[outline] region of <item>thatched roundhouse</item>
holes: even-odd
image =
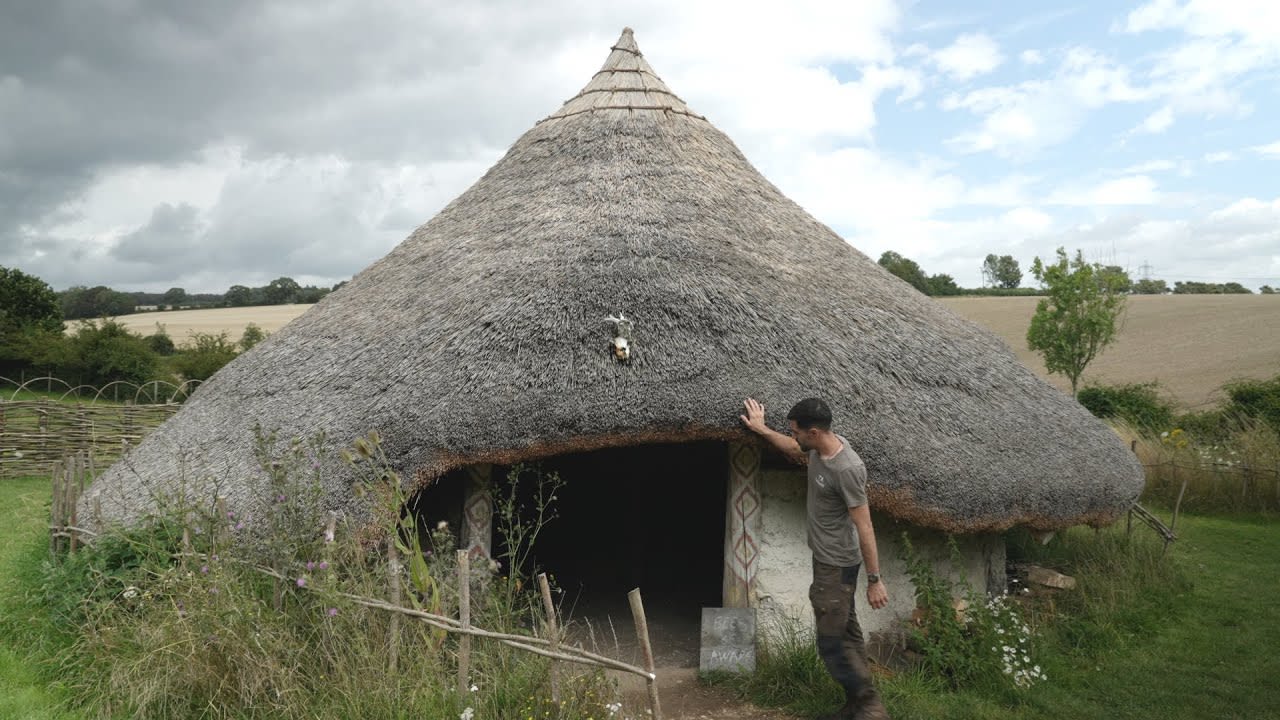
[[[681,587],[699,586],[699,604],[765,605],[802,613],[806,580],[802,471],[780,465],[738,422],[743,397],[760,398],[778,428],[795,399],[817,394],[831,401],[837,426],[866,461],[894,611],[867,620],[875,629],[914,605],[893,540],[901,528],[926,536],[960,533],[969,576],[997,584],[1004,573],[1001,531],[1019,525],[1041,530],[1112,522],[1132,504],[1142,485],[1142,468],[1114,434],[1069,397],[1034,376],[998,339],[895,278],[792,202],[754,168],[730,139],[676,96],[651,69],[627,29],[584,90],[522,136],[481,179],[387,255],[276,334],[220,371],[172,418],[97,481],[83,503],[97,502],[106,521],[131,522],[144,512],[156,487],[219,478],[231,509],[254,509],[252,431],[255,422],[294,437],[321,431],[344,442],[376,428],[392,463],[412,482],[442,488],[456,478],[450,507],[467,505],[468,541],[482,552],[489,548],[488,482],[505,464],[543,458],[565,478],[560,547],[544,558],[549,567],[574,567],[585,586],[596,571],[627,584],[677,577]],[[326,474],[327,503],[359,522],[370,518],[341,466]],[[620,313],[631,322],[628,360],[612,346]]]

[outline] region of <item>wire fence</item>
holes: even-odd
[[[74,386],[55,378],[44,377],[18,381],[0,377],[0,480],[19,477],[48,475],[54,465],[67,455],[84,454],[98,467],[105,467],[120,457],[126,447],[135,444],[177,411],[197,383],[172,384],[160,381],[137,384],[116,381],[104,387]]]

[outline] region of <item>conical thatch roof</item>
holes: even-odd
[[[1142,488],[1142,468],[1108,428],[1019,363],[1001,341],[894,278],[784,196],[753,167],[729,138],[687,107],[652,71],[627,29],[587,88],[524,135],[483,178],[379,261],[206,383],[182,410],[94,484],[108,517],[129,520],[143,507],[144,488],[163,487],[182,471],[189,478],[222,477],[232,507],[254,502],[243,477],[253,473],[252,426],[256,422],[292,437],[323,430],[344,442],[375,428],[402,474],[423,482],[459,465],[517,460],[619,445],[751,437],[737,420],[744,396],[764,401],[777,428],[794,400],[814,394],[830,399],[838,426],[869,465],[872,505],[906,521],[954,531],[991,530],[1022,524],[1044,529],[1112,520],[1128,507]],[[634,320],[634,354],[627,365],[608,352],[613,327],[604,318],[620,313]],[[328,474],[329,502],[362,516],[347,477],[337,470]]]

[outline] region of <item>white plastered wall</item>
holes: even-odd
[[[902,536],[905,530],[917,552],[933,561],[936,571],[958,582],[963,578],[978,592],[1001,592],[1004,586],[1005,550],[1003,537],[998,535],[956,535],[960,567],[953,567],[946,534],[907,525],[875,512],[874,505],[872,515],[876,533],[882,577],[890,596],[890,605],[880,610],[872,610],[865,601],[865,572],[859,577],[857,599],[858,616],[864,635],[894,634],[911,617],[916,605],[913,585],[907,573]],[[764,624],[790,619],[810,628],[813,620],[807,592],[812,578],[811,556],[806,538],[805,474],[803,470],[767,470],[762,470],[761,487],[762,503],[761,556],[756,578],[756,603]]]

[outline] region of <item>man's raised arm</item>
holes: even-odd
[[[765,411],[764,406],[753,398],[747,398],[744,402],[745,414],[739,417],[747,428],[760,435],[792,461],[798,464],[807,464],[807,456],[793,437],[775,431],[768,427],[765,421]]]

